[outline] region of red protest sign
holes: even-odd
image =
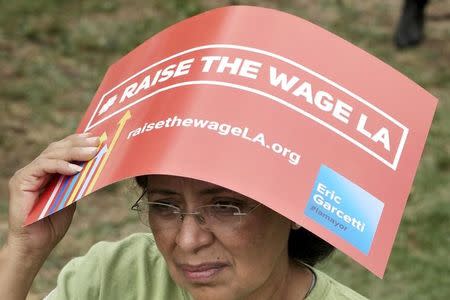
[[[253,198],[308,229],[349,255],[377,275],[383,275],[401,217],[437,103],[436,99],[402,75],[372,56],[342,39],[302,19],[270,9],[240,6],[217,9],[180,22],[149,39],[110,67],[79,126],[78,132],[91,132],[102,137],[97,157],[83,165],[83,170],[73,177],[57,177],[42,195],[27,220],[28,224],[55,212],[100,188],[126,178],[144,174],[166,174],[190,177],[215,183]]]

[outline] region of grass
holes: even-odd
[[[2,1],[0,15],[0,152],[1,161],[0,176],[0,236],[0,246],[4,241],[7,228],[7,181],[14,171],[33,159],[48,143],[74,131],[108,66],[158,31],[175,22],[210,8],[227,4],[227,1],[187,1],[177,0],[155,1],[59,1],[53,0],[31,1],[19,0],[15,1]],[[314,2],[277,0],[279,1],[233,1],[237,3],[273,7],[303,17],[341,36],[378,57],[411,78],[440,99],[438,108],[424,153],[394,246],[385,278],[381,281],[340,252],[321,266],[331,275],[372,299],[446,299],[450,297],[450,267],[448,261],[450,242],[449,222],[450,216],[450,111],[450,30],[446,21],[433,21],[426,24],[427,40],[421,47],[400,52],[391,45],[392,34],[399,13],[400,1],[323,0]],[[29,299],[41,298],[54,287],[59,270],[72,257],[85,253],[92,244],[100,240],[116,240],[133,232],[145,230],[127,210],[138,194],[130,181],[97,191],[94,203],[80,203],[72,226],[66,237],[54,251],[36,278]],[[446,11],[445,1],[433,1],[427,13],[436,16]]]

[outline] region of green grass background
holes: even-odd
[[[371,299],[450,299],[450,271],[449,260],[450,238],[450,96],[450,27],[445,15],[450,10],[450,1],[432,1],[427,13],[430,17],[426,25],[427,40],[422,46],[406,51],[397,51],[392,44],[392,36],[400,11],[401,1],[320,0],[316,1],[186,1],[176,0],[156,1],[126,0],[100,1],[24,0],[10,1],[0,0],[0,246],[4,243],[7,230],[7,182],[14,172],[38,155],[49,143],[74,131],[108,66],[154,34],[177,21],[211,8],[233,3],[258,5],[280,9],[311,21],[339,35],[383,60],[425,88],[440,100],[422,160],[409,198],[384,279],[380,280],[343,254],[337,253],[320,266],[331,275]],[[40,299],[55,286],[57,273],[71,257],[84,254],[92,244],[100,240],[116,240],[133,232],[146,230],[128,210],[138,193],[132,182],[124,182],[104,189],[80,203],[72,226],[65,238],[52,254],[35,280],[29,299]]]

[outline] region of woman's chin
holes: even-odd
[[[219,300],[230,300],[235,299],[236,295],[231,288],[226,285],[219,285],[214,286],[208,285],[202,285],[192,286],[187,290],[192,297],[196,300],[212,300],[210,299]]]

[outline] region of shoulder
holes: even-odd
[[[64,268],[61,273],[62,275],[76,271],[77,274],[82,273],[89,273],[90,277],[97,276],[101,277],[102,281],[107,281],[113,279],[117,279],[117,276],[124,273],[130,273],[139,271],[140,264],[150,265],[154,268],[164,268],[165,264],[162,257],[157,248],[152,234],[138,233],[129,236],[122,240],[113,242],[105,241],[100,242],[92,246],[88,252],[83,256],[72,259]]]
[[[86,255],[82,257],[85,263],[91,262],[97,265],[111,265],[116,268],[119,268],[123,265],[130,267],[129,263],[144,260],[148,262],[159,263],[163,263],[163,259],[156,245],[152,234],[146,233],[135,233],[119,241],[103,241],[96,244],[88,251]]]
[[[156,245],[152,235],[147,233],[138,233],[116,242],[100,242],[94,245],[84,256],[73,259],[65,266],[58,277],[55,299],[128,299],[139,298],[162,299],[160,294],[169,293],[176,294],[173,299],[183,299],[184,292],[173,282],[168,272],[166,264]]]
[[[316,282],[315,286],[307,298],[307,300],[325,299],[330,300],[366,300],[368,299],[356,292],[350,288],[340,283],[323,272],[315,268],[310,267],[312,271],[316,274]]]

